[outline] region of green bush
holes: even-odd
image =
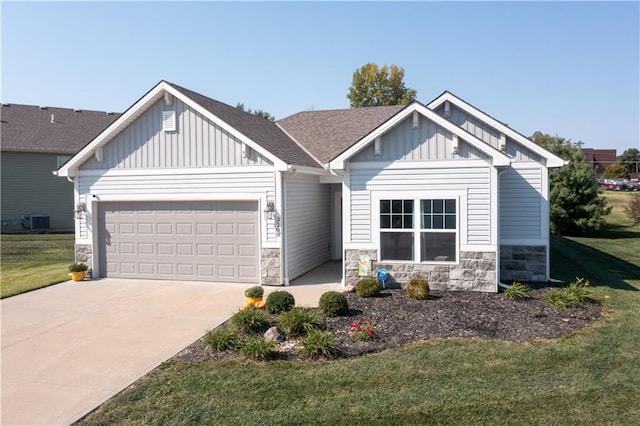
[[[349,308],[347,300],[344,294],[336,291],[330,291],[322,294],[319,300],[319,310],[324,314],[329,317],[334,317],[349,314]]]
[[[308,308],[295,307],[290,310],[281,313],[279,317],[280,328],[289,336],[298,335],[320,327],[322,324],[314,311]]]
[[[575,282],[570,283],[569,286],[563,289],[555,289],[548,292],[544,295],[545,300],[555,306],[565,308],[580,308],[589,303],[597,303],[598,300],[591,289],[589,288],[589,281],[585,281],[584,278],[578,278]]]
[[[517,282],[513,282],[513,284],[509,288],[505,289],[504,293],[504,297],[511,300],[524,300],[529,298],[529,294],[528,294],[530,290],[528,286],[522,283]]]
[[[414,277],[407,284],[406,289],[406,293],[408,297],[419,300],[427,300],[429,296],[430,289],[428,283],[426,279]]]
[[[636,194],[630,198],[627,206],[625,206],[625,212],[634,225],[640,224],[640,195]]]
[[[256,336],[248,339],[245,345],[241,349],[242,353],[249,358],[256,360],[263,361],[274,358],[276,354],[276,348],[278,343],[274,340],[270,340],[266,339],[262,336]]]
[[[238,311],[231,319],[231,324],[234,329],[245,332],[254,333],[265,331],[270,325],[267,314],[262,310],[251,308]]]
[[[378,280],[374,278],[363,278],[357,282],[356,287],[356,293],[361,297],[374,297],[379,295],[381,290],[380,284]]]
[[[242,339],[237,331],[223,327],[222,328],[218,328],[208,331],[203,341],[204,345],[208,349],[217,351],[232,350],[239,349],[242,345]]]
[[[314,358],[319,357],[333,358],[340,354],[340,350],[332,337],[330,332],[315,329],[309,331],[307,335],[301,341],[303,351],[309,356]]]
[[[259,298],[263,297],[264,293],[264,290],[262,286],[253,286],[245,290],[245,294],[244,292],[245,297],[255,298]]]
[[[278,314],[282,312],[291,310],[295,305],[295,301],[294,296],[290,293],[286,291],[274,291],[267,296],[266,303],[266,308],[269,312],[274,314]]]

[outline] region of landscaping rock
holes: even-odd
[[[274,341],[281,342],[285,340],[283,335],[277,327],[274,326],[270,328],[264,333],[264,338],[268,340],[272,340]]]

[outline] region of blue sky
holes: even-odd
[[[538,130],[584,143],[587,148],[617,148],[619,156],[626,148],[640,148],[640,2],[235,2],[200,2],[180,3],[158,2],[105,2],[35,3],[1,2],[2,46],[1,102],[115,111],[124,111],[159,81],[165,79],[221,101],[267,111],[279,119],[302,110],[348,108],[346,96],[354,71],[367,62],[403,66],[406,86],[417,90],[418,99],[425,104],[447,89],[527,136]]]

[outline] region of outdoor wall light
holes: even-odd
[[[80,218],[82,214],[86,213],[86,204],[82,202],[81,202],[77,204],[74,211],[74,214],[76,218]]]
[[[269,220],[273,219],[274,216],[275,206],[273,201],[267,201],[266,206],[264,210],[265,219]]]

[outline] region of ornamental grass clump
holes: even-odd
[[[251,308],[238,311],[231,319],[231,326],[236,330],[249,333],[257,333],[265,331],[270,325],[267,314],[262,310]]]
[[[277,341],[267,339],[262,336],[254,336],[256,337],[249,338],[246,343],[241,349],[242,353],[249,358],[260,361],[265,361],[274,358],[276,354]]]
[[[322,313],[328,317],[333,317],[345,315],[349,314],[349,309],[348,302],[344,294],[336,291],[330,291],[322,294],[319,300],[319,309]]]
[[[275,291],[271,293],[267,296],[266,303],[266,308],[270,313],[275,314],[291,310],[295,305],[295,299],[293,295],[289,292],[280,290],[281,291]]]
[[[508,288],[504,290],[504,298],[511,300],[525,300],[529,298],[529,292],[530,290],[528,286],[522,283],[517,282],[513,282],[513,284]]]
[[[427,279],[414,277],[408,282],[405,290],[408,297],[418,300],[428,300],[430,290]]]
[[[545,300],[555,306],[565,308],[580,308],[589,303],[598,303],[598,299],[590,288],[588,288],[590,284],[589,281],[582,278],[577,277],[575,282],[570,283],[569,286],[563,289],[555,289],[548,292],[544,295]]]
[[[285,333],[289,337],[302,334],[321,327],[322,323],[314,311],[308,308],[295,307],[290,310],[280,313],[279,320],[280,327]]]
[[[340,354],[340,350],[331,334],[331,332],[314,329],[309,331],[305,337],[301,339],[300,344],[301,342],[302,350],[309,356],[315,358],[319,357],[334,358]]]
[[[379,295],[381,290],[380,284],[378,280],[374,278],[363,278],[357,282],[356,287],[356,292],[358,296],[363,297],[375,297]]]
[[[242,345],[242,339],[237,331],[229,328],[222,327],[208,331],[203,340],[203,343],[206,348],[210,350],[214,350],[219,352],[227,350],[238,350]]]

